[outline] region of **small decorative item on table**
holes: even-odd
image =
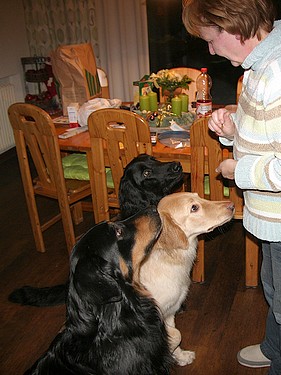
[[[69,121],[69,126],[70,128],[74,128],[79,127],[78,120],[78,119],[79,103],[71,103],[67,106],[67,110]]]
[[[148,111],[148,106],[142,102],[148,98],[143,99],[144,95],[141,95],[140,100],[140,106],[136,105],[134,111],[145,117],[151,127],[155,128],[158,127],[160,128],[169,127],[169,121],[175,117],[180,121],[184,123],[188,114],[188,94],[182,93],[182,89],[188,89],[190,84],[193,80],[186,75],[182,75],[172,70],[160,70],[157,74],[153,73],[147,79],[148,82],[153,82],[154,87],[157,89],[161,89],[165,99],[165,103],[160,103],[156,107],[157,100],[155,92],[148,92],[147,95],[150,99],[149,103],[150,107]],[[152,105],[151,98],[153,98],[153,103]]]
[[[143,95],[139,97],[140,109],[142,111],[150,111],[150,100],[149,95],[145,95],[147,94]]]
[[[153,111],[157,111],[158,109],[157,97],[157,93],[152,91],[148,93],[149,98],[150,110]]]
[[[179,95],[182,93],[182,89],[188,89],[189,85],[192,81],[192,79],[186,75],[182,75],[175,71],[174,70],[164,69],[150,75],[150,80],[152,80],[155,87],[159,89],[161,87],[163,97],[166,104],[171,104],[172,99],[175,95]]]
[[[179,97],[181,99],[182,103],[182,112],[184,112],[184,113],[188,112],[188,109],[189,99],[188,95],[183,93],[184,94],[180,94]]]
[[[162,123],[162,127],[165,128],[169,127],[170,129],[172,124],[175,124],[181,127],[182,129],[180,130],[185,130],[189,131],[191,126],[194,121],[195,117],[195,114],[191,112],[186,112],[188,113],[182,113],[182,115],[180,116],[172,116],[172,115],[164,117]]]
[[[148,94],[151,92],[154,86],[153,82],[154,81],[150,80],[149,75],[145,75],[138,81],[134,81],[133,84],[133,101],[134,105],[138,105],[136,104],[140,102],[140,97]]]
[[[158,111],[141,111],[136,108],[133,108],[132,111],[140,115],[145,118],[148,122],[151,129],[158,128],[162,128],[158,130],[167,130],[170,128],[172,120],[180,126],[185,130],[189,130],[191,125],[193,122],[195,117],[194,113],[190,112],[184,112],[179,116],[165,110],[165,108],[159,108]]]
[[[180,97],[176,96],[174,97],[173,97],[171,101],[172,101],[172,113],[176,115],[177,116],[181,116],[182,110],[182,101]]]

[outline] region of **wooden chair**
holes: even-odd
[[[81,200],[86,197],[91,196],[91,189],[89,181],[69,180],[64,179],[61,157],[57,136],[54,124],[49,114],[40,108],[30,104],[20,103],[16,103],[9,106],[8,113],[11,125],[13,129],[17,153],[26,200],[34,237],[36,248],[39,252],[45,252],[45,246],[43,238],[43,232],[59,220],[62,219],[65,236],[68,252],[71,252],[72,248],[76,241],[71,213],[72,210],[74,223],[77,224],[83,220]],[[36,199],[36,194],[57,200],[60,208],[60,213],[43,224],[40,221]],[[30,155],[37,173],[37,177],[33,179],[31,171]]]
[[[196,100],[196,80],[198,76],[201,72],[199,69],[184,67],[175,67],[177,68],[173,68],[169,69],[172,70],[182,75],[186,75],[192,79],[194,81],[189,85],[189,89],[183,89],[182,92],[187,94],[189,97],[189,103],[191,106],[192,102],[195,102]],[[163,96],[161,96],[160,103],[162,100]]]
[[[107,74],[104,69],[97,67],[97,71],[101,87],[101,97],[106,99],[110,99],[109,86]]]
[[[146,120],[139,115],[129,111],[117,109],[102,109],[92,113],[88,119],[88,126],[90,135],[91,149],[91,156],[88,160],[90,178],[92,190],[92,198],[96,222],[109,219],[109,208],[119,209],[118,196],[118,192],[121,178],[125,167],[132,159],[142,153],[152,154],[152,148],[149,125]],[[107,188],[105,167],[110,167],[114,186],[113,190]]]
[[[234,202],[235,206],[235,213],[234,218],[241,220],[243,217],[243,200],[241,192],[230,179],[225,181],[228,185],[228,190],[224,185],[224,180],[221,175],[214,171],[223,159],[232,157],[231,151],[220,144],[216,136],[208,128],[208,118],[202,118],[196,120],[191,127],[190,134],[191,156],[191,190],[198,193],[202,197],[216,201],[227,200]],[[256,287],[258,284],[258,257],[259,249],[257,241],[254,237],[245,231],[246,272],[245,281],[247,287]],[[204,235],[198,240],[198,247],[197,260],[194,266],[193,273],[193,280],[197,282],[203,282],[205,278],[204,273]],[[204,194],[205,175],[209,175],[209,197]]]

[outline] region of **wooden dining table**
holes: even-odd
[[[153,156],[158,160],[165,162],[174,161],[179,161],[182,165],[184,173],[190,173],[191,170],[190,165],[191,154],[191,150],[190,145],[182,148],[173,148],[166,146],[157,140],[156,144],[153,147]],[[91,152],[90,141],[90,137],[88,131],[87,131],[65,139],[59,138],[59,146],[62,151],[70,151],[90,153]],[[64,133],[68,127],[68,126],[56,124],[56,130],[58,135]],[[213,109],[217,109],[225,106],[224,105],[218,104],[213,104]],[[128,102],[122,104],[129,105],[132,103]]]
[[[153,147],[153,156],[158,160],[167,162],[168,161],[177,161],[181,162],[183,169],[184,173],[190,173],[190,158],[191,154],[190,149],[190,145],[183,148],[173,148],[166,146],[158,141]],[[60,149],[63,151],[70,151],[90,153],[91,152],[89,131],[86,131],[81,133],[65,139],[58,138],[59,142]],[[58,135],[62,134],[67,130],[65,126],[56,125],[56,130]]]

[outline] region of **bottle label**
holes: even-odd
[[[196,113],[198,118],[203,117],[211,115],[212,111],[212,101],[208,100],[197,100],[196,105]]]

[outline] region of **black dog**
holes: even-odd
[[[108,222],[102,222],[91,229],[80,239],[74,248],[70,261],[70,274],[69,289],[67,299],[67,319],[65,329],[55,339],[46,353],[24,374],[41,375],[80,375],[84,374],[107,375],[138,375],[169,374],[169,368],[172,363],[165,326],[155,303],[149,296],[147,291],[138,282],[140,265],[153,246],[161,230],[161,221],[156,208],[149,208],[124,221]]]
[[[183,173],[181,164],[178,162],[160,162],[153,157],[143,153],[131,161],[124,170],[124,174],[120,182],[119,196],[120,208],[120,218],[123,219],[127,218],[144,208],[150,205],[157,205],[163,197],[176,191],[183,185]],[[24,305],[41,306],[52,306],[65,303],[67,288],[67,284],[64,284],[55,286],[42,288],[27,286],[17,289],[10,294],[9,299],[12,302]]]
[[[160,162],[153,157],[145,154],[142,154],[131,161],[124,170],[124,174],[120,182],[119,196],[120,210],[121,217],[124,218],[128,217],[136,213],[137,211],[150,205],[157,205],[163,197],[176,191],[183,185],[183,173],[181,164],[178,162]]]

